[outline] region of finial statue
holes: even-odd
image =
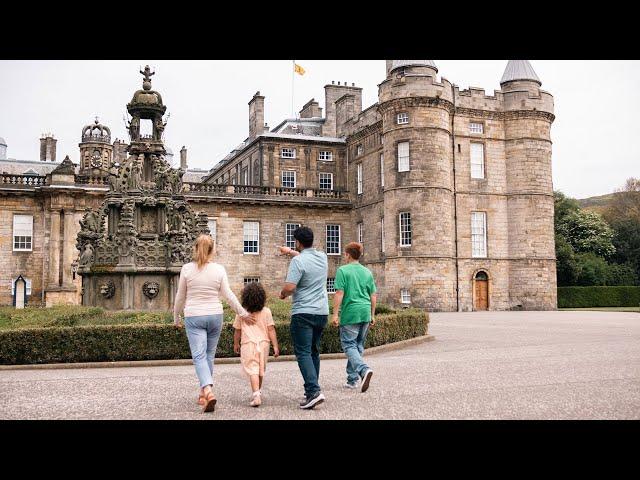
[[[149,65],[146,65],[144,71],[140,69],[140,73],[144,76],[143,85],[143,89],[148,91],[151,87],[151,78],[149,78],[155,74],[156,73],[151,71]]]

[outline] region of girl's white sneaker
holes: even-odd
[[[254,392],[252,396],[253,397],[250,403],[250,406],[254,407],[258,407],[262,403],[261,398],[261,392],[259,391],[255,392]]]

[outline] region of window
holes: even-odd
[[[380,154],[380,183],[381,187],[384,187],[384,155],[382,154]]]
[[[289,247],[290,248],[295,248],[295,239],[293,235],[294,231],[299,227],[300,227],[300,224],[294,223],[286,223],[285,226],[285,246]]]
[[[362,169],[362,163],[357,164],[357,194],[362,194],[363,192],[363,179],[362,174],[363,176]]]
[[[296,188],[296,172],[294,171],[283,171],[282,174],[282,187],[287,188]]]
[[[402,124],[408,124],[409,122],[409,116],[407,112],[402,112],[397,115],[397,124],[401,125]]]
[[[400,238],[400,246],[411,246],[412,242],[412,235],[411,214],[408,212],[404,212],[399,214]]]
[[[31,279],[26,279],[28,278],[23,277],[26,283],[26,296],[30,296],[32,292],[31,287],[32,287],[32,283]],[[11,296],[13,297],[15,294],[15,281],[16,281],[18,277],[11,279]]]
[[[243,254],[259,254],[259,222],[243,222]]]
[[[295,155],[295,149],[293,148],[282,148],[281,151],[281,157],[284,158],[296,158]]]
[[[331,173],[320,173],[319,176],[319,188],[322,190],[332,190],[333,188],[333,174]]]
[[[381,252],[384,253],[385,251],[385,243],[384,224],[384,217],[382,217],[381,220]]]
[[[409,153],[409,142],[400,142],[397,147],[398,151],[398,172],[405,172],[410,170]]]
[[[410,304],[411,302],[411,295],[408,289],[401,289],[401,303],[404,304]]]
[[[13,251],[32,251],[33,223],[33,215],[19,215],[17,214],[13,216]]]
[[[327,293],[332,294],[336,292],[335,285],[335,278],[327,278],[326,289],[327,287]]]
[[[340,244],[340,225],[326,225],[326,253],[329,255],[338,255],[341,253]]]
[[[356,148],[356,154],[358,155],[362,155],[364,150],[362,144],[358,144]]]
[[[469,126],[470,133],[481,134],[483,133],[483,123],[471,122]]]
[[[472,242],[472,257],[487,257],[486,232],[486,212],[472,212],[471,236]]]
[[[319,160],[324,161],[331,161],[333,160],[331,151],[320,151],[319,156]]]
[[[246,285],[250,283],[259,283],[259,277],[246,277],[244,278],[243,279],[243,284]]]
[[[242,179],[243,185],[249,185],[249,175],[248,168],[244,168],[242,172]]]
[[[480,143],[470,143],[470,154],[471,178],[480,179],[485,179],[484,158],[484,144]]]
[[[363,243],[363,231],[364,225],[363,227],[363,222],[360,222],[356,225],[358,225],[357,233],[358,243],[364,244]]]
[[[217,224],[216,219],[208,219],[208,227],[210,231],[210,236],[212,237],[215,247],[216,243],[217,229]]]

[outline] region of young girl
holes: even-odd
[[[261,405],[261,389],[271,342],[273,346],[275,359],[279,356],[279,348],[275,330],[275,326],[270,309],[265,307],[266,299],[266,293],[262,285],[256,282],[250,282],[244,288],[241,295],[241,303],[244,308],[253,315],[256,321],[252,324],[247,323],[240,316],[236,315],[233,325],[234,329],[234,353],[240,353],[243,370],[249,377],[253,394],[250,405],[256,407]]]

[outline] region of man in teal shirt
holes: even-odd
[[[348,359],[346,368],[347,379],[346,388],[357,388],[358,381],[362,379],[361,392],[368,390],[373,371],[363,360],[362,355],[369,326],[375,324],[376,290],[375,283],[372,272],[358,262],[363,250],[361,243],[353,242],[345,247],[345,259],[347,264],[340,267],[336,272],[333,316],[332,323],[336,326],[340,325],[340,336],[342,348]]]

